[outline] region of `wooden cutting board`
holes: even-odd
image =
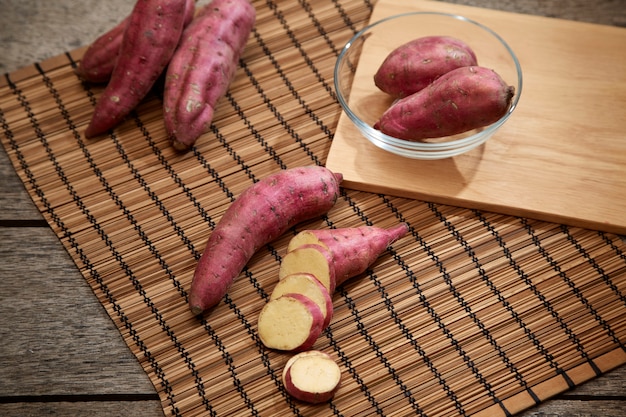
[[[344,175],[344,187],[537,219],[626,235],[626,29],[614,27],[511,13],[431,1],[379,0],[372,14],[371,23],[388,16],[411,11],[434,11],[464,15],[493,29],[508,43],[518,56],[523,72],[523,88],[519,105],[506,125],[483,145],[463,155],[442,160],[418,160],[401,157],[383,150],[368,142],[342,112],[326,163],[327,167]]]

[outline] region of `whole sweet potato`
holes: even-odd
[[[308,273],[295,273],[281,278],[272,291],[270,301],[288,293],[297,293],[305,296],[309,298],[318,305],[324,317],[323,328],[325,328],[329,325],[333,315],[333,302],[332,297],[328,290],[320,280],[312,274]]]
[[[374,128],[393,137],[412,141],[449,136],[486,126],[495,122],[507,112],[515,92],[514,87],[507,85],[501,77],[493,70],[478,66],[457,68],[445,74],[423,89],[394,103],[381,117],[379,121],[374,124]]]
[[[91,138],[117,126],[139,103],[150,90],[167,65],[180,39],[185,19],[186,0],[138,0],[133,9],[123,36],[117,63],[113,70],[110,80],[95,107],[90,123],[85,132],[86,138]]]
[[[265,177],[244,191],[228,208],[209,237],[207,245],[196,267],[192,281],[189,297],[190,310],[197,315],[218,304],[255,252],[262,246],[282,235],[289,228],[305,220],[322,215],[332,208],[339,195],[339,185],[343,175],[334,173],[324,167],[311,166],[290,169]]]
[[[88,47],[80,61],[75,71],[82,80],[93,83],[105,83],[109,81],[114,67],[117,62],[124,33],[130,19],[130,15],[118,24],[105,33],[100,36]],[[185,17],[184,26],[188,25],[194,17],[195,7],[195,0],[187,0],[185,8]]]
[[[213,118],[215,105],[226,92],[235,74],[240,56],[246,44],[256,19],[256,10],[248,0],[214,0],[199,11],[193,22],[185,29],[180,44],[172,58],[166,73],[164,96],[164,120],[166,132],[173,146],[177,149],[183,150],[192,146],[200,135],[208,131]]]
[[[339,388],[341,381],[341,370],[335,361],[327,353],[317,350],[309,350],[300,352],[288,360],[282,372],[282,379],[286,392],[298,400],[313,404],[323,403],[331,400]]]
[[[271,300],[263,306],[260,312],[257,325],[259,338],[264,345],[269,348],[279,350],[297,352],[310,350],[323,331],[324,316],[318,305],[306,296],[298,293],[290,293]]]
[[[108,82],[118,57],[123,35],[130,17],[127,17],[111,29],[96,39],[88,48],[85,52],[75,71],[82,80],[94,83],[104,83]]]
[[[474,66],[478,65],[476,56],[472,49],[464,42],[451,36],[428,36],[415,39],[400,46],[391,52],[385,59],[374,76],[375,85],[381,90],[395,97],[404,97],[414,93],[424,88],[437,78],[446,73],[459,67]]]

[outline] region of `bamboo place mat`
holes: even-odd
[[[17,172],[34,201],[106,309],[156,387],[166,415],[300,415],[305,416],[355,415],[504,416],[519,412],[626,362],[626,246],[617,235],[511,216],[346,189],[335,207],[323,218],[306,222],[256,253],[221,304],[202,320],[192,316],[186,303],[194,266],[214,225],[236,196],[259,178],[284,168],[325,163],[341,110],[332,87],[333,66],[339,51],[348,39],[368,22],[373,3],[361,0],[295,2],[255,2],[259,16],[229,94],[220,102],[212,129],[187,153],[173,152],[164,135],[160,95],[154,92],[113,134],[87,141],[82,135],[102,88],[80,83],[72,71],[84,50],[73,51],[4,76],[0,86],[0,115],[3,144]],[[279,376],[290,354],[264,349],[256,330],[257,316],[276,282],[279,263],[291,236],[300,229],[375,225],[387,228],[403,220],[410,224],[410,233],[392,246],[366,273],[347,282],[335,292],[333,322],[313,346],[334,356],[342,370],[342,386],[331,402],[313,406],[289,398]]]

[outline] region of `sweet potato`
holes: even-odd
[[[331,296],[327,289],[313,274],[305,273],[296,273],[283,277],[276,285],[271,293],[270,300],[276,299],[285,294],[294,293],[301,294],[307,297],[316,303],[320,309],[324,317],[323,329],[330,324],[333,312],[333,304]]]
[[[95,83],[104,83],[108,82],[118,57],[123,34],[131,17],[127,17],[111,29],[96,39],[88,48],[85,52],[75,71],[76,74],[84,81]]]
[[[428,36],[415,39],[400,46],[391,52],[385,59],[374,76],[375,85],[381,90],[395,97],[404,97],[419,91],[424,88],[437,78],[454,69],[461,67],[478,65],[475,53],[465,42],[450,36]]]
[[[285,294],[280,297],[266,303],[259,314],[258,323],[258,335],[264,345],[271,349],[299,352],[309,350],[321,334],[323,329],[324,317],[318,305],[305,295],[295,294]]]
[[[176,149],[183,150],[192,146],[200,135],[208,131],[212,121],[215,107],[219,99],[224,96],[235,74],[240,56],[246,44],[256,19],[256,11],[248,0],[214,0],[199,11],[195,19],[184,31],[181,42],[174,55],[166,72],[164,94],[164,120],[166,132],[172,144]]]
[[[100,36],[87,48],[76,69],[75,72],[82,80],[93,83],[105,83],[109,81],[119,54],[123,36],[125,30],[131,16],[124,19],[118,24]],[[195,7],[195,0],[186,0],[184,26],[188,25],[194,17]]]
[[[282,377],[283,383],[288,394],[301,401],[316,404],[328,401],[333,398],[340,385],[341,379],[341,370],[334,360],[327,354],[318,350],[309,350],[311,351],[300,352],[289,359],[283,370]]]
[[[278,300],[286,295],[301,294],[316,304],[324,316],[323,303],[330,303],[322,327],[322,331],[329,324],[332,314],[332,301],[330,297],[336,286],[348,279],[365,271],[379,256],[391,244],[406,234],[409,230],[406,222],[388,229],[367,226],[355,228],[347,228],[324,230],[307,230],[299,233],[289,241],[287,254],[283,257],[279,270],[279,282],[274,289],[269,303],[264,308],[273,308],[272,314],[266,314],[263,320],[259,317],[259,334],[263,326],[264,340],[274,338],[270,345],[265,346],[276,348],[278,343],[274,340],[281,338],[286,339],[284,332],[275,325],[270,325],[270,320],[280,321],[280,326],[299,329],[299,338],[295,338],[298,344],[303,337],[301,327],[309,326],[309,322],[304,324],[298,323],[299,316],[295,315],[282,317],[281,314],[289,314],[277,306],[266,307],[274,300]],[[317,282],[322,284],[322,288],[312,285],[310,276],[317,278]],[[280,332],[278,335],[271,335],[272,331]],[[311,346],[315,341],[309,341]]]
[[[408,226],[405,222],[388,229],[372,226],[365,226],[353,228],[348,228],[313,230],[306,230],[299,233],[290,240],[287,249],[288,253],[283,259],[283,263],[290,253],[297,253],[303,248],[320,245],[328,249],[331,255],[336,286],[340,285],[348,279],[362,273],[393,243],[405,235],[408,231]],[[311,271],[326,268],[322,261],[318,261],[312,258],[299,260],[296,265],[289,267],[293,270],[307,268]]]
[[[107,85],[96,105],[90,122],[84,135],[89,138],[99,135],[115,127],[134,109],[150,90],[169,62],[182,33],[185,18],[186,0],[138,0],[130,14],[128,23],[122,39],[118,59]]]
[[[339,185],[343,176],[320,166],[308,166],[289,169],[263,178],[243,192],[228,208],[209,237],[207,245],[196,267],[191,286],[189,297],[190,310],[197,315],[218,304],[251,257],[260,247],[277,238],[294,225],[308,219],[322,215],[332,208],[339,195]]]
[[[392,137],[412,141],[449,136],[490,125],[505,115],[509,108],[516,88],[507,85],[501,77],[493,70],[478,66],[472,66],[455,69],[437,79],[427,87],[411,95],[397,101],[385,111],[379,120],[374,124],[374,128]]]
[[[324,286],[331,295],[336,289],[336,280],[333,256],[329,250],[321,245],[312,244],[310,245],[304,245],[286,254],[282,259],[278,274],[279,281],[290,275],[298,273],[309,273],[315,276]]]

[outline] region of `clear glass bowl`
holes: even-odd
[[[405,157],[417,159],[438,159],[452,157],[469,151],[484,143],[508,120],[518,104],[522,90],[522,70],[516,55],[504,40],[495,32],[482,24],[462,16],[436,12],[410,12],[389,17],[369,25],[357,33],[343,48],[337,60],[334,71],[334,85],[342,108],[364,137],[380,148]],[[515,87],[515,94],[507,113],[496,122],[488,126],[461,134],[442,138],[435,138],[417,142],[400,139],[389,136],[372,127],[382,114],[392,103],[393,99],[375,86],[373,77],[382,62],[391,51],[402,44],[416,38],[434,35],[443,35],[455,37],[467,43],[476,53],[478,65],[495,70],[506,83]]]

